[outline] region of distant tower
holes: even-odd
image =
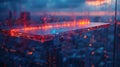
[[[9,14],[8,19],[12,20],[12,11],[9,11]]]
[[[10,28],[11,28],[13,23],[12,22],[13,18],[12,13],[12,11],[9,11],[8,14],[8,16],[6,20],[6,25]]]
[[[23,20],[25,20],[29,21],[31,19],[30,16],[30,12],[21,12],[20,18]]]
[[[27,26],[29,21],[30,21],[31,17],[30,19],[30,13],[28,12],[21,12],[20,17],[21,22],[22,20],[22,24],[26,27]]]

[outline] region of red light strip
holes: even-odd
[[[43,24],[39,26],[35,27],[26,27],[18,29],[11,29],[10,32],[11,36],[14,36],[16,32],[19,32],[21,30],[25,31],[34,30],[40,29],[41,30],[45,30],[53,28],[58,28],[71,27],[80,26],[84,26],[90,24],[90,20],[88,19],[84,19],[80,20],[76,22],[72,22],[66,23],[67,22],[62,23],[58,23],[50,24]]]

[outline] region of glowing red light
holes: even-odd
[[[45,39],[45,38],[46,37],[42,36],[41,42],[44,43]]]
[[[43,24],[39,26],[35,27],[26,27],[18,29],[14,29],[10,30],[11,37],[12,36],[18,35],[14,33],[21,31],[20,30],[26,31],[35,30],[39,30],[37,29],[41,30],[45,30],[53,28],[60,28],[71,27],[80,26],[84,26],[90,24],[90,20],[88,19],[81,19],[83,20],[79,20],[78,22],[73,22],[65,23],[67,22],[62,23],[58,23],[50,24]]]
[[[10,35],[12,36],[16,36],[15,32],[19,31],[15,29],[11,29],[13,30],[10,30]]]
[[[90,24],[90,20],[86,19],[82,20],[79,20],[78,23],[79,26],[82,26]]]

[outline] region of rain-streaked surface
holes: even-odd
[[[119,33],[120,17],[120,7],[119,9],[120,4],[119,0],[118,0],[117,11],[117,16],[115,16],[115,2],[117,0],[0,0],[0,67],[113,67],[114,64],[116,67],[120,66],[119,50],[120,51],[119,41],[120,31]],[[115,27],[114,23],[115,21],[115,17],[117,18],[117,32],[115,35]],[[80,23],[77,21],[82,20]],[[87,23],[89,20],[90,24]],[[116,36],[116,40],[115,42],[115,38]],[[72,22],[70,23],[67,22]],[[75,21],[75,26],[74,24]],[[105,25],[108,24],[107,26]],[[115,53],[114,51],[115,48]]]

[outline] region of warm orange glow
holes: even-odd
[[[15,32],[19,31],[17,29],[13,29],[11,30],[10,31],[10,35],[12,36],[16,36]]]
[[[11,29],[10,34],[12,36],[14,36],[14,33]]]
[[[55,24],[53,27],[59,28],[60,26],[60,24]]]
[[[86,4],[96,6],[100,5],[104,3],[111,4],[111,0],[86,0]]]
[[[32,52],[28,52],[29,53],[26,53],[30,55],[34,53]]]
[[[11,37],[12,36],[17,36],[15,35],[19,36],[20,35],[16,32],[19,32],[21,30],[26,31],[35,30],[39,30],[37,29],[41,30],[45,30],[55,28],[62,28],[71,27],[80,26],[84,26],[90,24],[90,20],[88,19],[83,19],[81,20],[77,21],[79,22],[70,22],[66,23],[66,22],[61,23],[47,24],[43,24],[39,26],[35,27],[26,27],[18,29],[11,29],[10,32]],[[17,34],[16,35],[16,33],[17,33]]]
[[[82,26],[90,24],[90,20],[86,19],[82,20],[80,20],[78,21],[78,25]]]

